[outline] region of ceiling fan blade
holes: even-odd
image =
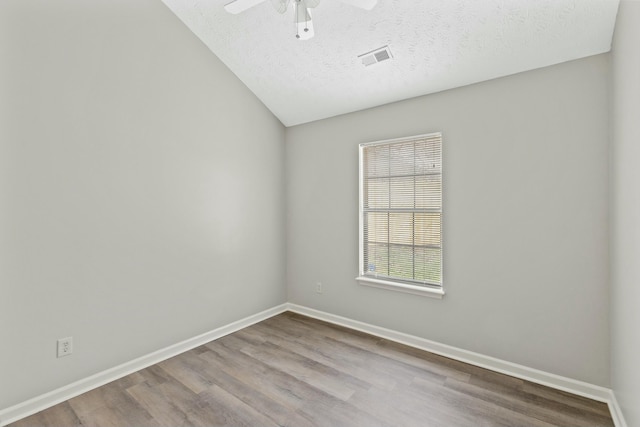
[[[226,11],[233,14],[237,14],[242,12],[252,7],[265,1],[266,0],[235,0],[223,6]]]
[[[278,13],[283,14],[287,9],[290,0],[271,0],[272,4],[274,8]]]
[[[377,5],[378,0],[341,0],[343,3],[367,10],[370,10]]]

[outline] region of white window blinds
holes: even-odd
[[[360,275],[388,281],[438,288],[442,287],[442,136],[438,133],[396,140],[364,144],[360,144]]]

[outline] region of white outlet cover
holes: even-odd
[[[62,338],[57,340],[57,356],[58,358],[70,355],[73,351],[73,341],[72,337],[65,337],[67,338]]]

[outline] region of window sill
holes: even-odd
[[[364,276],[360,276],[356,278],[357,282],[361,285],[385,289],[433,298],[442,299],[445,293],[443,289],[438,289],[430,288],[414,285],[400,283],[384,280],[376,279]]]

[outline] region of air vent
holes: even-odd
[[[369,66],[389,59],[394,58],[393,57],[388,46],[384,46],[374,50],[357,56],[360,58],[364,66]]]

